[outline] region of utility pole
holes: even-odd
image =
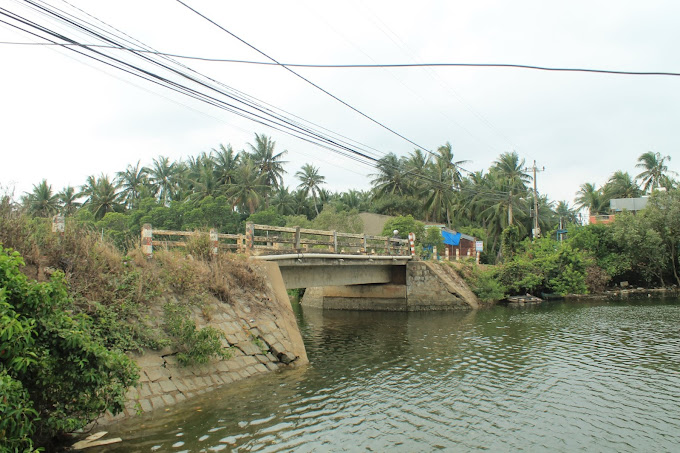
[[[536,165],[536,161],[534,159],[532,170],[533,170],[534,200],[534,210],[533,214],[534,220],[533,225],[532,236],[534,240],[540,237],[540,229],[538,221],[538,203],[537,180],[537,172],[545,171],[545,167],[538,169]]]

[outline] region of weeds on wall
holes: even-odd
[[[198,329],[191,316],[189,308],[180,304],[168,303],[164,305],[164,329],[172,340],[172,348],[177,351],[176,357],[182,365],[203,364],[208,362],[213,358],[226,359],[231,357],[230,351],[222,347],[222,340],[227,340],[222,332],[210,326]]]

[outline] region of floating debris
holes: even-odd
[[[100,439],[109,433],[105,431],[102,431],[97,433],[93,434],[82,440],[72,445],[72,449],[76,450],[80,450],[88,448],[98,446],[102,446],[122,442],[122,438]]]

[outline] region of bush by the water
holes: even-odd
[[[81,428],[107,411],[117,413],[123,410],[125,391],[137,381],[137,367],[122,351],[108,349],[94,327],[92,318],[83,313],[74,314],[75,307],[72,299],[68,297],[62,273],[56,271],[49,282],[39,283],[28,279],[19,269],[25,264],[19,253],[0,247],[0,389],[0,445],[7,451],[30,451],[34,445],[43,446],[59,433],[72,431]]]

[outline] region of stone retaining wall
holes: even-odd
[[[214,359],[210,363],[196,366],[182,366],[176,358],[177,352],[169,348],[159,351],[147,351],[143,354],[132,356],[140,368],[139,386],[128,391],[125,411],[115,417],[109,416],[100,419],[98,423],[105,423],[162,408],[214,389],[251,376],[277,370],[283,367],[296,367],[307,363],[307,355],[278,267],[272,263],[261,263],[252,265],[266,277],[267,287],[262,291],[250,291],[246,287],[233,304],[222,302],[216,299],[199,308],[193,307],[193,316],[198,328],[210,326],[224,332],[223,347],[227,349],[231,357],[223,360]]]

